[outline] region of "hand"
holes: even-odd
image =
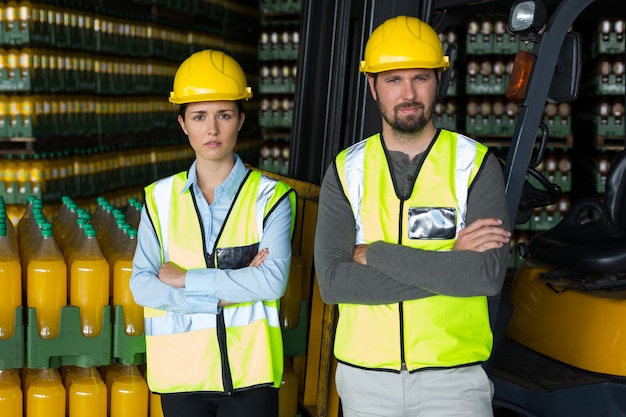
[[[357,263],[364,265],[367,265],[366,255],[367,249],[369,245],[365,244],[360,244],[355,247],[353,256],[353,260],[356,264]]]
[[[454,246],[452,250],[467,250],[479,252],[483,252],[492,249],[496,249],[501,247],[510,241],[510,232],[501,226],[502,220],[495,218],[482,218],[475,221],[460,231]]]
[[[269,254],[269,249],[267,248],[262,248],[257,254],[250,263],[248,267],[260,267],[268,256]],[[218,305],[220,307],[232,305],[237,303],[230,302],[223,300],[219,300]]]
[[[269,254],[269,249],[267,248],[262,248],[257,254],[250,263],[248,267],[260,267],[268,256]]]
[[[186,271],[171,261],[166,263],[162,264],[158,276],[159,280],[164,283],[175,288],[185,288],[185,281]]]

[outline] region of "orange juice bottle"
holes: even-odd
[[[18,187],[16,174],[17,172],[17,164],[12,154],[7,154],[5,159],[2,162],[2,168],[4,172],[3,176],[5,185],[5,199],[7,204],[14,204],[17,202],[18,192]]]
[[[0,415],[4,417],[23,417],[23,394],[18,380],[16,380],[14,370],[0,370]]]
[[[6,207],[4,198],[0,195],[0,222],[4,222],[7,237],[8,237],[13,249],[18,256],[19,254],[19,250],[17,236],[17,232],[12,220],[9,212],[9,208]]]
[[[111,388],[111,400],[110,417],[148,417],[149,390],[146,382],[136,366],[130,366],[130,372],[121,375],[114,379]]]
[[[110,235],[107,242],[103,242],[103,253],[109,263],[110,269],[110,296],[113,297],[114,293],[114,267],[115,263],[125,250],[127,245],[128,236],[128,232],[132,227],[121,218],[116,220],[115,230]]]
[[[97,369],[93,367],[83,368],[79,368],[74,372],[75,378],[66,385],[66,390],[69,390],[68,394],[69,408],[69,417],[107,417],[107,389]]]
[[[48,161],[46,159],[44,154],[39,153],[35,153],[31,161],[30,170],[30,179],[32,194],[43,198],[44,194],[47,190],[47,181],[49,181],[50,175],[50,169]]]
[[[13,243],[7,235],[6,222],[0,222],[0,288],[3,288],[0,292],[0,340],[13,338],[16,308],[22,305],[22,283],[21,264]],[[5,217],[6,215],[3,210],[0,214],[0,218]]]
[[[144,329],[144,324],[143,307],[139,305],[135,302],[130,289],[130,278],[132,274],[132,264],[137,242],[137,230],[129,228],[126,246],[114,263],[113,270],[114,270],[113,277],[114,286],[113,295],[113,306],[119,305],[123,306],[124,322],[124,327],[127,334],[133,336],[142,334]]]
[[[66,397],[65,389],[61,381],[60,375],[56,369],[52,368],[41,368],[43,369],[32,370],[33,374],[27,386],[26,397],[26,417],[65,417]]]
[[[119,377],[130,372],[131,366],[129,365],[122,365],[112,362],[111,364],[103,367],[101,367],[101,373],[103,376],[107,390],[107,408],[110,414],[111,406],[111,400],[112,386],[114,381]]]
[[[40,337],[45,339],[58,337],[59,330],[61,309],[67,304],[67,266],[61,253],[56,245],[51,228],[46,227],[41,229],[42,240],[37,249],[32,255],[27,265],[27,307],[36,309],[36,314]]]
[[[149,413],[150,417],[164,417],[163,411],[162,409],[161,398],[160,394],[154,392],[150,392]]]
[[[100,335],[105,305],[109,304],[109,266],[98,246],[95,229],[87,228],[85,232],[85,239],[69,264],[70,288],[70,304],[79,307],[82,332],[85,337],[94,337]]]

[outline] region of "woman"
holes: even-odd
[[[206,50],[192,54],[177,70],[169,101],[180,106],[178,121],[195,153],[195,160],[189,170],[157,181],[145,188],[145,204],[141,219],[130,287],[137,303],[145,307],[147,373],[150,390],[161,394],[164,416],[276,416],[278,412],[278,388],[281,382],[283,365],[282,342],[278,311],[280,299],[286,287],[291,255],[291,238],[295,217],[295,191],[285,184],[248,169],[234,151],[238,135],[245,120],[242,101],[251,98],[252,93],[241,67],[233,58],[220,51]]]

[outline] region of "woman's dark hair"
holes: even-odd
[[[179,112],[178,114],[182,117],[183,121],[185,118],[185,114],[188,103],[184,103],[179,105]],[[240,115],[245,112],[244,111],[243,100],[237,100],[235,103],[237,108],[238,114],[239,115]]]

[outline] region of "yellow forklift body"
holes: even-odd
[[[535,351],[554,359],[592,372],[622,376],[626,376],[626,332],[624,332],[624,318],[626,314],[626,291],[565,289],[573,283],[569,278],[549,279],[542,276],[551,266],[529,262],[524,262],[517,272],[512,285],[510,301],[515,308],[506,332],[507,337]]]

